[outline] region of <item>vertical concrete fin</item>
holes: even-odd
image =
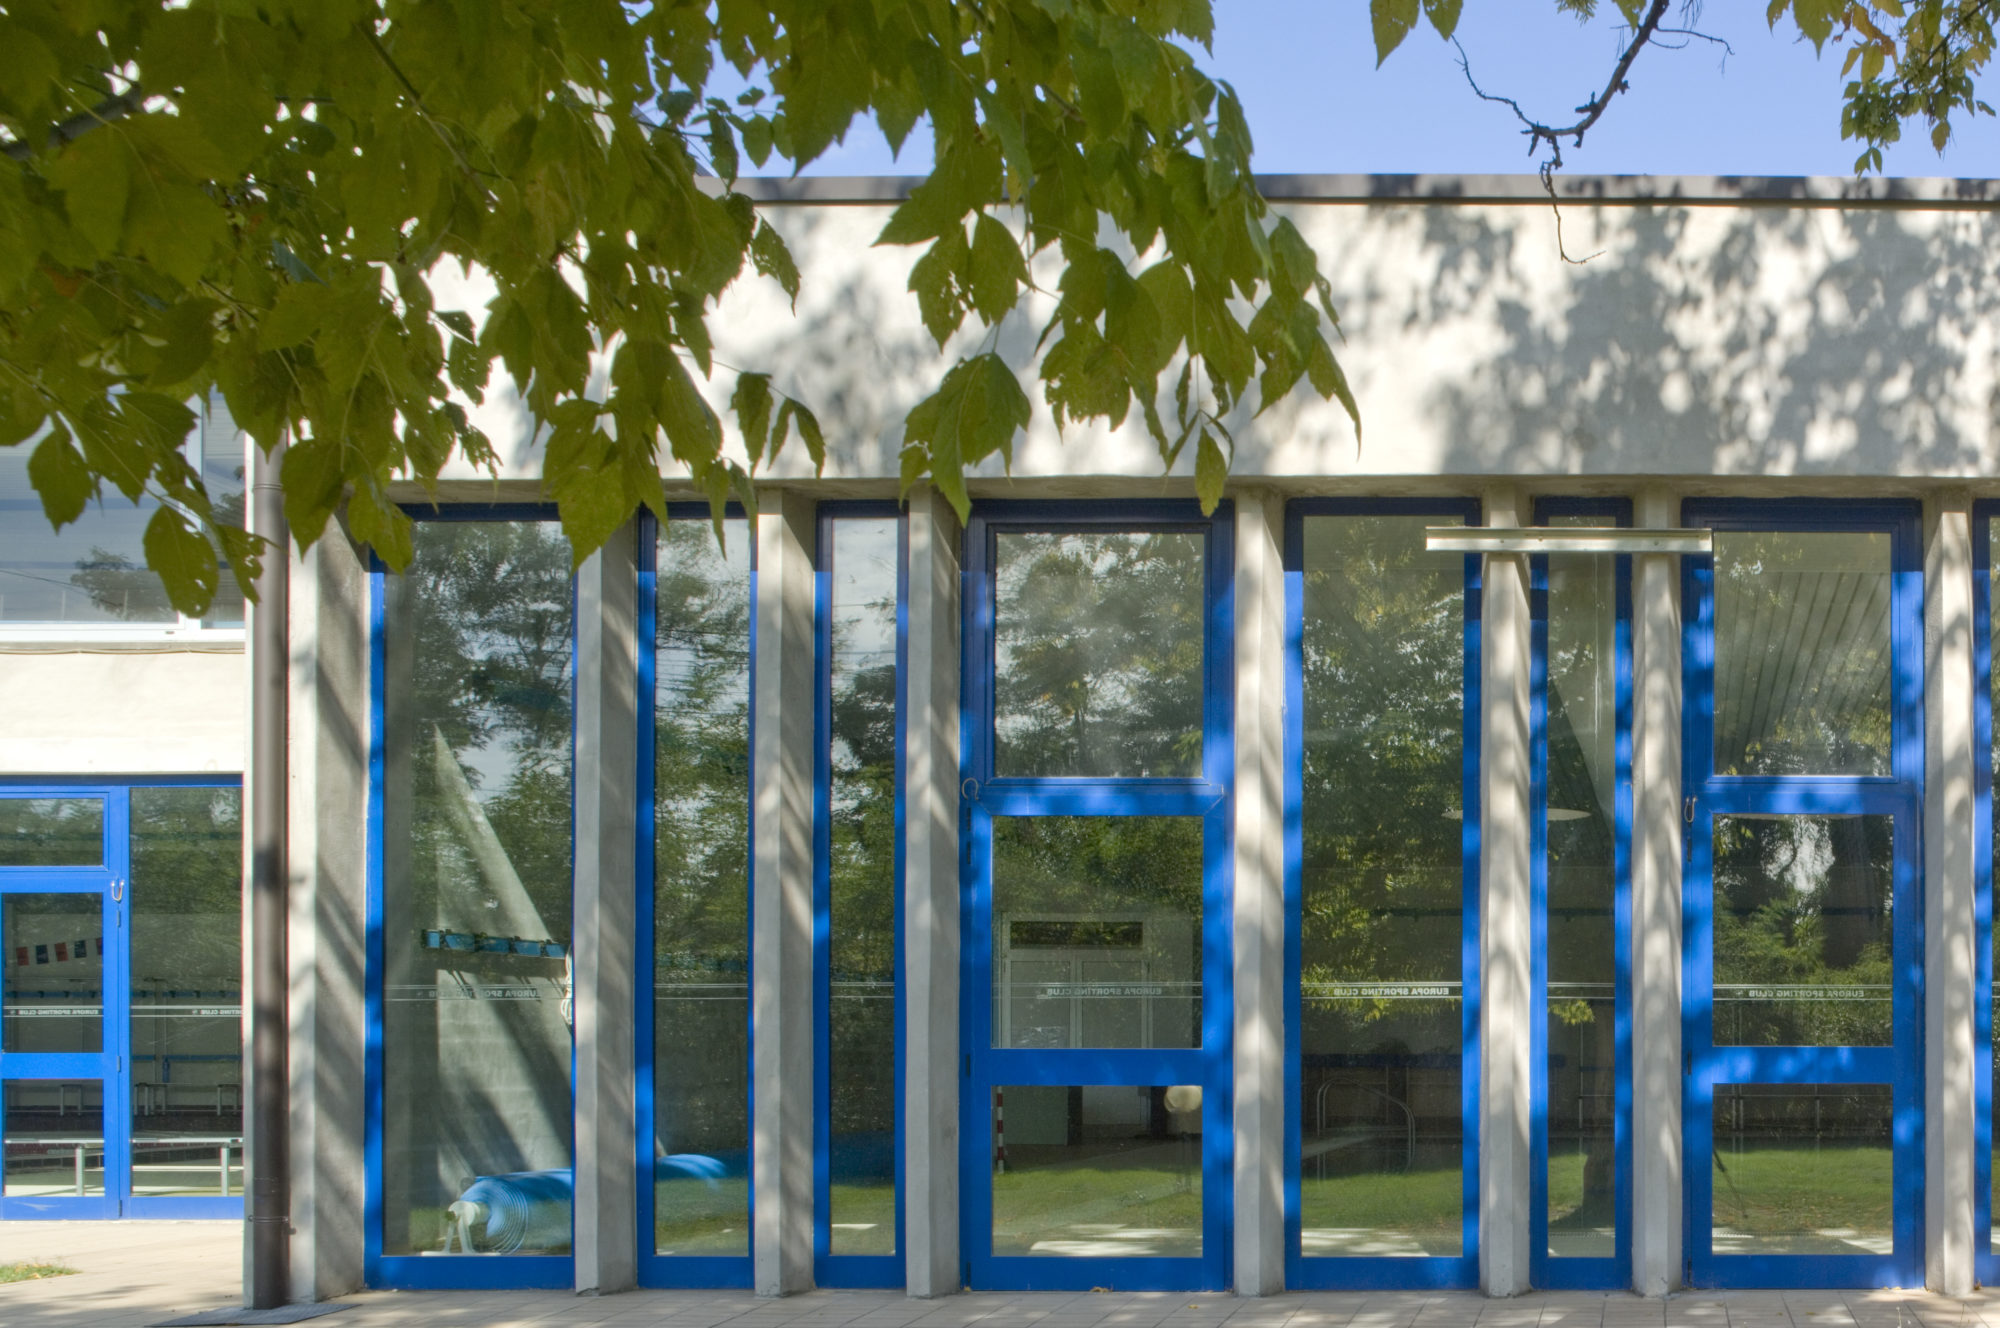
[[[926,485],[911,493],[908,506],[907,653],[904,692],[906,747],[902,756],[905,835],[904,928],[905,1087],[904,1091],[906,1284],[911,1297],[938,1297],[960,1290],[959,1173],[959,860],[961,532],[953,509],[935,490]]]
[[[337,523],[303,556],[293,552],[289,609],[292,660],[289,774],[289,1039],[292,1082],[289,1125],[292,1172],[291,1300],[304,1304],[358,1290],[363,1279],[365,1174],[364,1021],[367,765],[369,736],[368,581],[362,553]]]
[[[1512,1296],[1529,1288],[1532,960],[1530,829],[1530,618],[1528,561],[1524,554],[1489,554],[1485,560],[1482,596],[1481,671],[1481,943],[1480,1282],[1487,1295]],[[1514,486],[1496,486],[1484,495],[1485,518],[1491,526],[1520,526],[1529,515],[1526,497]]]
[[[637,757],[637,522],[628,522],[579,568],[576,584],[574,934],[575,1148],[574,1268],[577,1291],[607,1293],[628,1289],[636,1283],[636,1142],[633,1088],[636,1062],[633,1021],[636,995],[635,768]]]
[[[1925,1067],[1926,1174],[1925,1178],[1926,1286],[1951,1297],[1969,1294],[1974,1284],[1974,1230],[1975,1076],[1981,1072],[1974,1039],[1976,953],[1974,811],[1973,531],[1970,493],[1955,491],[1926,499],[1924,506],[1925,711],[1926,756],[1924,813],[1926,1046]]]
[[[1682,659],[1679,558],[1667,555],[1643,555],[1634,558],[1634,818],[1632,851],[1633,1137],[1633,1290],[1644,1296],[1662,1296],[1681,1285],[1683,1269],[1681,994],[1682,964]],[[1679,502],[1673,493],[1657,487],[1641,494],[1636,519],[1640,527],[1663,528],[1679,525]]]
[[[1284,1229],[1282,1203],[1284,1152],[1284,925],[1283,868],[1284,647],[1283,498],[1275,493],[1236,493],[1235,588],[1234,994],[1234,1111],[1235,1288],[1241,1296],[1267,1296],[1284,1290]]]
[[[812,1288],[814,1062],[812,1017],[813,749],[815,681],[814,590],[815,504],[808,495],[783,490],[766,496],[756,519],[756,660],[754,672],[752,1009],[753,1013],[753,1280],[757,1295],[780,1296]]]

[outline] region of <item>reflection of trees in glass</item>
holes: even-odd
[[[242,831],[238,788],[135,788],[131,794],[131,908],[134,926],[132,973],[135,987],[240,985]],[[156,921],[161,945],[150,953],[144,942],[155,938],[149,923]]]
[[[1027,776],[1199,776],[1202,766],[1203,603],[1204,535],[1189,532],[1080,534],[1009,532],[996,537],[995,774]]]
[[[168,599],[159,576],[141,563],[118,552],[93,545],[86,558],[77,560],[69,581],[88,595],[94,607],[103,613],[125,621],[144,622],[176,621],[177,616]]]
[[[1458,1253],[1461,1205],[1456,1185],[1421,1183],[1419,1173],[1457,1174],[1462,1130],[1460,996],[1463,903],[1464,559],[1424,552],[1422,528],[1436,516],[1308,517],[1304,527],[1303,722],[1304,734],[1301,895],[1303,1222],[1308,1229],[1340,1231],[1368,1222],[1380,1205],[1355,1202],[1355,1186],[1389,1186],[1433,1202],[1409,1205],[1375,1234],[1404,1252]]]
[[[663,523],[657,551],[655,746],[655,1074],[658,1144],[662,1153],[736,1153],[747,1148],[750,756],[749,743],[749,532],[747,522],[732,519],[722,548],[705,520]],[[741,1212],[736,1213],[736,1237],[742,1238]]]
[[[96,865],[104,861],[103,799],[94,796],[78,798],[0,798],[0,866]]]
[[[405,739],[414,768],[416,854],[418,888],[437,891],[437,925],[498,933],[512,901],[494,898],[503,887],[478,855],[482,835],[466,821],[463,789],[467,787],[545,930],[539,938],[569,941],[571,885],[571,591],[568,547],[554,524],[534,522],[426,522],[416,527],[417,553],[399,591],[401,626],[413,639],[413,673]]]
[[[1875,816],[1717,816],[1714,831],[1714,980],[1718,987],[1749,984],[1751,992],[1717,992],[1713,1026],[1716,1043],[1739,1045],[1889,1045],[1891,1038],[1893,819]],[[1844,1000],[1834,993],[1758,994],[1757,987],[1871,988]]]
[[[1751,775],[1832,774],[1887,776],[1890,772],[1890,536],[1880,532],[1724,532],[1715,538],[1715,769],[1717,773]]]

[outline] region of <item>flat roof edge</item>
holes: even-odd
[[[2000,206],[2000,179],[1732,176],[1558,175],[1553,182],[1558,201],[1584,204],[1718,206],[1769,205],[1848,207],[1986,208]],[[1276,201],[1340,203],[1547,204],[1550,200],[1539,175],[1436,175],[1282,174],[1255,177],[1266,198]],[[900,202],[924,176],[806,176],[802,177],[747,177],[737,181],[737,190],[758,202],[774,204],[879,204]],[[704,188],[720,189],[719,182],[703,179]]]

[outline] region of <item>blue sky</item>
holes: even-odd
[[[1267,173],[1512,173],[1534,169],[1510,110],[1475,98],[1450,46],[1422,27],[1377,71],[1364,0],[1215,0],[1218,33],[1206,69],[1233,84],[1244,102],[1257,145],[1256,168]],[[1830,46],[1823,57],[1782,26],[1776,35],[1764,24],[1762,0],[1707,0],[1696,26],[1731,43],[1733,55],[1705,41],[1642,52],[1626,92],[1579,149],[1564,145],[1565,168],[1571,174],[1742,175],[1850,175],[1857,148],[1839,137],[1842,52]],[[1482,88],[1518,98],[1539,119],[1563,122],[1605,82],[1624,35],[1611,3],[1589,25],[1557,12],[1551,0],[1467,0],[1459,34]],[[1941,160],[1920,125],[1886,158],[1886,175],[2000,177],[2000,121],[1983,117],[1963,124]],[[911,173],[928,169],[928,145],[918,134],[897,162],[873,128],[861,127],[809,170],[811,174]],[[2000,104],[2000,86],[1990,86],[1986,99]]]

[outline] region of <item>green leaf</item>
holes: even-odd
[[[1208,428],[1204,427],[1200,430],[1196,456],[1196,492],[1203,515],[1212,515],[1223,494],[1223,490],[1228,476],[1229,464],[1221,448]]]
[[[1020,287],[1029,280],[1029,273],[1018,243],[1006,226],[991,216],[981,212],[975,225],[970,254],[970,293],[972,305],[989,326],[999,322],[1018,304]]]
[[[998,199],[1001,179],[1001,158],[996,144],[990,143],[955,143],[937,164],[930,178],[916,187],[892,215],[875,243],[880,244],[909,244],[944,235],[950,228],[961,227],[966,214]]]
[[[142,542],[148,566],[160,577],[169,599],[178,612],[194,618],[207,611],[219,583],[219,566],[214,546],[175,508],[163,506],[156,509],[145,529]]]
[[[786,292],[795,310],[800,286],[800,274],[788,247],[781,236],[767,222],[759,221],[751,245],[751,254],[756,270],[762,275],[773,277]]]
[[[59,528],[77,520],[96,491],[96,481],[88,465],[72,444],[71,435],[63,424],[56,422],[30,456],[27,467],[29,481],[41,498],[44,511],[52,525]]]
[[[769,437],[772,406],[769,374],[747,373],[739,374],[730,405],[737,418],[739,431],[743,437],[750,465],[753,470],[761,463]]]
[[[990,352],[961,361],[949,371],[939,389],[912,409],[905,421],[905,443],[927,445],[933,480],[963,520],[969,518],[970,502],[964,483],[964,470],[998,452],[1011,463],[1012,439],[1033,418],[1030,404],[1014,373],[997,354]]]
[[[42,168],[46,178],[64,197],[64,206],[72,225],[101,255],[117,253],[124,235],[131,181],[132,157],[117,134],[88,133],[71,142]]]
[[[1407,36],[1419,20],[1419,0],[1369,0],[1374,40],[1379,67]]]
[[[1462,0],[1423,0],[1423,8],[1426,16],[1441,38],[1449,40],[1454,34],[1462,8]]]

